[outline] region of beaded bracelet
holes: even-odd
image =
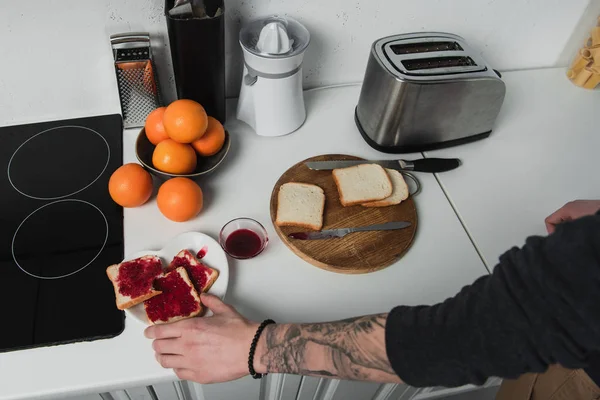
[[[267,325],[276,323],[271,319],[267,319],[261,323],[256,332],[251,344],[250,349],[248,361],[248,366],[250,375],[255,379],[259,379],[267,374],[262,374],[256,373],[253,366],[253,362],[257,344],[259,339],[262,332],[266,327]]]

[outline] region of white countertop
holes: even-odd
[[[507,95],[495,129],[489,138],[464,146],[426,153],[428,157],[459,157],[464,163],[459,169],[439,175],[442,184],[491,270],[500,255],[513,246],[522,246],[528,235],[546,235],[544,218],[568,202],[577,199],[600,199],[600,131],[599,127],[600,91],[579,89],[566,79],[563,68],[504,73],[503,78],[507,85]]]
[[[258,319],[269,317],[281,322],[304,322],[337,319],[369,313],[387,312],[395,305],[431,304],[445,299],[487,272],[433,175],[419,174],[424,191],[416,197],[419,225],[414,245],[399,262],[381,271],[366,275],[344,275],[323,271],[306,263],[292,253],[277,237],[270,222],[269,201],[273,185],[284,171],[298,161],[315,155],[327,153],[344,153],[370,158],[389,158],[368,147],[354,126],[353,112],[360,88],[356,86],[306,92],[308,118],[304,126],[292,135],[279,138],[261,138],[233,118],[227,126],[232,136],[232,148],[227,161],[201,185],[205,194],[205,209],[199,217],[187,223],[173,223],[159,213],[154,200],[140,208],[125,210],[125,253],[130,254],[141,250],[160,248],[171,238],[184,231],[201,231],[215,237],[223,224],[235,217],[251,216],[266,225],[271,241],[266,251],[256,259],[242,262],[231,261],[229,289],[226,299],[248,317]],[[143,337],[143,325],[127,318],[125,333],[113,339],[0,354],[0,399],[40,398],[138,386],[176,378],[171,371],[163,369],[155,362],[149,341]],[[135,161],[134,146],[137,131],[129,130],[124,133],[124,162]],[[114,93],[110,93],[111,104],[88,108],[91,116],[115,109]],[[38,112],[33,106],[27,113],[0,122],[6,124],[15,120],[35,121]],[[233,113],[235,105],[233,101],[229,103],[229,112]],[[40,110],[38,115],[46,115],[47,110]],[[416,153],[405,158],[421,157]]]

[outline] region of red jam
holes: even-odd
[[[197,254],[196,257],[199,259],[201,259],[205,257],[208,251],[208,246],[204,246]]]
[[[162,262],[157,258],[140,258],[127,262],[123,263],[119,269],[119,273],[117,279],[120,294],[124,296],[128,296],[132,298],[136,298],[146,294],[152,289],[153,282],[156,277],[162,273]]]
[[[263,246],[261,238],[254,232],[248,229],[240,229],[231,233],[227,238],[225,242],[225,247],[228,253],[234,257],[243,258],[250,258],[255,256],[262,250]]]
[[[207,267],[200,263],[193,265],[188,258],[184,257],[175,257],[171,263],[170,268],[184,267],[189,277],[198,293],[201,293],[206,286],[208,279],[212,272]]]
[[[199,310],[200,304],[192,295],[190,292],[192,288],[185,282],[178,272],[174,271],[164,277],[156,279],[155,287],[163,293],[145,301],[145,307],[148,318],[153,322],[160,321],[167,321],[171,318],[179,316],[187,316]]]

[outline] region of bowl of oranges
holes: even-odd
[[[153,175],[163,180],[180,177],[196,180],[213,171],[221,164],[229,151],[230,145],[230,139],[229,134],[218,120],[208,115],[202,105],[192,100],[182,99],[173,102],[166,107],[161,107],[154,110],[149,114],[136,142],[136,155],[139,162]]]

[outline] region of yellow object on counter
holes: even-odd
[[[580,54],[582,57],[583,58],[589,61],[590,60],[592,59],[592,53],[590,49],[589,48],[585,48],[580,50]]]
[[[597,26],[591,29],[591,34],[584,43],[584,45],[578,52],[570,67],[566,73],[567,78],[576,85],[586,89],[595,89],[600,83],[600,17],[597,17]]]
[[[587,67],[580,71],[580,72],[576,73],[576,76],[572,79],[573,83],[579,86],[583,87],[591,76],[593,75],[593,71],[588,67]]]
[[[600,66],[600,46],[596,46],[598,47],[590,48],[589,51],[590,52],[592,57],[591,57],[593,62],[590,64],[593,64],[595,66]]]
[[[586,89],[594,89],[600,82],[600,69],[594,68],[593,67],[589,69],[592,71],[592,74],[583,86]]]
[[[581,49],[571,67],[572,70],[577,73],[587,66],[593,62],[592,54],[591,50],[585,49]]]
[[[597,26],[592,29],[592,46],[600,46],[600,27]]]

